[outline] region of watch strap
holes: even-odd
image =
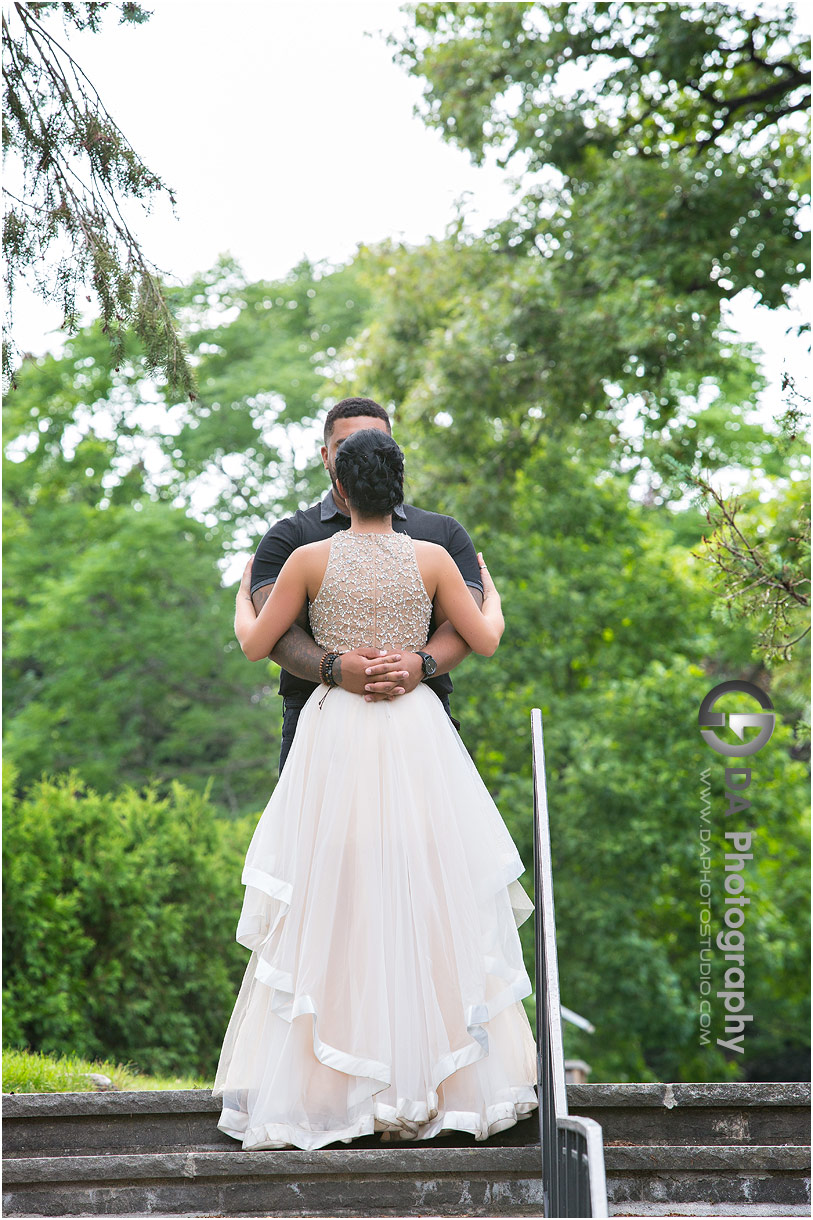
[[[434,669],[431,674],[427,673],[427,659],[434,661],[430,654],[422,650],[418,649],[416,652],[422,659],[423,676],[422,680],[434,676],[437,666],[435,661],[434,665]]]

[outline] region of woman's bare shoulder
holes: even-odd
[[[445,547],[437,543],[421,540],[414,540],[416,558],[422,569],[435,574],[440,578],[443,574],[447,572],[450,565],[455,566],[454,562]]]
[[[448,553],[442,545],[424,540],[413,539],[416,555],[432,559],[442,560],[442,557]]]
[[[332,539],[328,538],[304,544],[296,549],[293,554],[301,553],[306,558],[310,556],[317,556],[329,553]]]
[[[286,561],[285,566],[292,578],[296,576],[309,580],[315,572],[322,574],[327,563],[330,549],[330,539],[320,540],[302,545],[293,550]]]
[[[435,543],[423,540],[414,540],[415,556],[422,579],[430,597],[434,597],[439,584],[446,577],[448,564],[453,562],[443,546]]]

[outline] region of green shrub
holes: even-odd
[[[129,1060],[150,1073],[213,1073],[246,958],[234,937],[242,897],[241,868],[257,816],[232,821],[219,818],[206,797],[174,782],[169,796],[160,800],[152,788],[101,795],[88,788],[75,773],[38,782],[20,800],[13,795],[13,775],[4,800],[3,868],[4,1044],[50,1052]]]

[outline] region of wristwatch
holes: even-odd
[[[423,680],[434,676],[437,669],[437,663],[433,657],[429,654],[420,650],[416,650],[417,654],[422,658]]]

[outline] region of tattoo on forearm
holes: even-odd
[[[332,675],[335,685],[341,686],[342,675],[341,672],[341,654],[334,659],[332,667]]]
[[[270,655],[272,660],[286,670],[296,676],[315,683],[320,683],[320,662],[324,652],[308,633],[294,624],[281,638]]]

